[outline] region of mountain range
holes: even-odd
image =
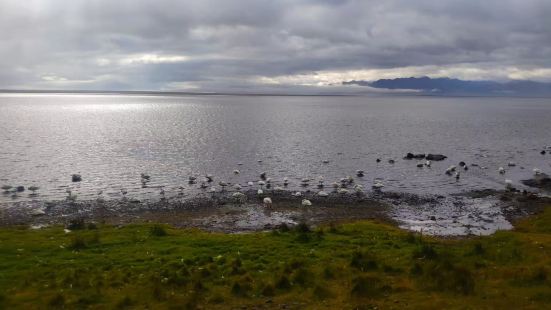
[[[451,78],[410,77],[409,78],[381,79],[374,81],[353,80],[343,82],[343,85],[351,85],[368,86],[373,88],[395,90],[409,90],[425,94],[460,95],[516,96],[551,96],[551,83],[540,82],[525,80],[513,80],[505,82],[486,80],[475,81],[471,80],[463,80]]]

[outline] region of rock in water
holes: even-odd
[[[544,189],[551,190],[551,179],[548,174],[543,173],[539,173],[541,174],[536,174],[532,179],[524,180],[520,181],[527,186],[540,188]]]
[[[419,154],[407,153],[405,157],[403,158],[406,159],[424,159],[426,157],[425,154]]]
[[[436,161],[440,161],[446,159],[447,157],[441,154],[428,154],[426,157],[427,160]]]

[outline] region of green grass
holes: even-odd
[[[542,309],[551,304],[551,207],[543,213],[518,223],[515,231],[499,232],[492,236],[450,240],[427,237],[402,231],[386,224],[369,221],[313,228],[302,225],[295,229],[282,229],[264,233],[234,234],[209,233],[196,230],[182,230],[156,224],[139,224],[120,227],[95,225],[79,222],[73,223],[76,230],[66,234],[61,227],[33,230],[18,227],[0,228],[0,309],[72,308],[111,309],[137,308],[160,309],[229,308],[243,305],[279,308],[284,304],[291,308],[332,309],[408,308],[449,309],[519,308]]]

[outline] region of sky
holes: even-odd
[[[342,81],[417,76],[448,77],[472,80],[504,80],[519,79],[551,82],[551,0],[463,0],[459,1],[390,0],[386,1],[354,0],[219,0],[181,1],[161,0],[0,0],[0,89],[115,90],[187,91],[198,92],[273,92],[282,93],[311,92],[315,93],[357,91],[361,86],[343,86]]]

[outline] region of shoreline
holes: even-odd
[[[535,214],[542,210],[546,204],[551,204],[551,198],[528,193],[492,190],[488,189],[455,194],[448,197],[437,195],[420,195],[396,192],[375,192],[343,195],[331,191],[327,197],[319,197],[313,192],[305,192],[298,198],[290,191],[273,191],[259,197],[254,190],[243,192],[246,201],[239,201],[229,192],[193,197],[173,197],[162,200],[137,200],[133,199],[72,201],[68,200],[19,202],[0,204],[0,227],[23,226],[38,228],[59,225],[67,225],[72,221],[81,219],[87,222],[115,225],[126,225],[136,223],[163,223],[179,228],[192,228],[213,232],[236,233],[271,230],[283,224],[293,226],[303,223],[314,226],[325,224],[373,220],[390,223],[402,229],[445,237],[456,237],[472,235],[489,235],[498,230],[512,229],[515,222],[527,216]],[[263,198],[270,196],[274,203],[268,207],[263,204]],[[312,206],[300,205],[303,198],[312,201]]]

